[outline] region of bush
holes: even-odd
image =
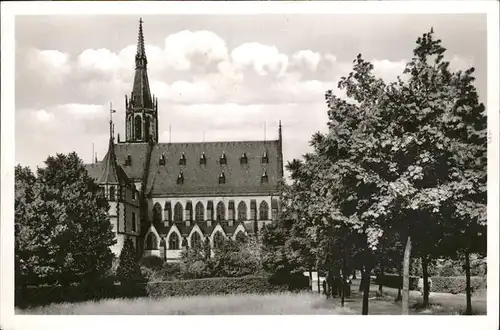
[[[253,293],[258,293],[281,292],[286,291],[285,287],[272,284],[266,277],[240,277],[238,278],[212,278],[162,282],[148,283],[146,289],[148,296],[155,298],[159,298],[171,296],[185,296],[208,295],[240,294]]]
[[[124,245],[121,251],[119,259],[119,263],[118,267],[116,271],[116,277],[122,284],[126,284],[138,282],[143,282],[147,280],[143,275],[140,267],[136,259],[136,255],[135,248],[131,239],[128,236],[125,240]]]
[[[434,292],[450,293],[454,294],[466,292],[466,278],[461,276],[459,277],[431,277],[432,283],[431,291]],[[383,286],[394,288],[398,288],[402,283],[402,276],[391,274],[385,274],[382,281]],[[477,290],[486,288],[486,278],[480,277],[471,277],[471,291],[473,292]],[[417,288],[419,277],[414,276],[410,276],[410,290],[417,290]],[[380,284],[380,279],[377,279],[375,283]]]
[[[163,259],[157,256],[145,256],[147,257],[143,257],[140,262],[140,265],[153,270],[160,270],[162,267],[164,263]]]

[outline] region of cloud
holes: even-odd
[[[39,120],[41,122],[46,122],[51,121],[54,117],[53,113],[50,113],[43,109],[39,109],[41,110],[35,110],[34,112],[35,118]]]
[[[46,83],[52,84],[61,82],[68,76],[71,71],[70,54],[56,50],[41,50],[33,48],[27,51],[25,59],[27,67],[32,72],[36,74],[36,79],[38,80],[42,79]]]
[[[288,56],[279,52],[278,47],[265,45],[255,42],[246,43],[239,46],[232,50],[231,57],[235,65],[240,68],[249,67],[253,68],[258,75],[265,76],[269,74],[274,74],[278,76],[284,74],[288,66]]]
[[[376,77],[380,77],[387,83],[394,81],[396,81],[397,77],[402,75],[407,62],[406,60],[392,61],[386,59],[380,60],[375,59],[370,61],[374,67],[373,71]]]
[[[313,72],[317,70],[319,62],[320,62],[321,58],[321,54],[317,52],[315,52],[311,50],[302,50],[295,53],[292,58],[295,65],[297,65],[301,68],[304,67],[309,70]]]
[[[180,80],[182,81],[177,81],[169,85],[160,81],[153,81],[151,84],[151,89],[154,90],[156,96],[160,99],[175,103],[199,103],[214,102],[217,98],[217,94],[209,82],[205,81],[193,82],[186,81]]]
[[[190,70],[194,64],[203,65],[224,60],[228,58],[228,49],[225,41],[213,32],[204,30],[192,32],[184,29],[184,31],[169,35],[165,40],[164,55],[164,59],[170,68],[177,70],[184,71]]]

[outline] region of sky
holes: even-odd
[[[411,59],[416,39],[432,27],[447,49],[446,56],[454,70],[475,67],[476,84],[481,101],[486,102],[486,16],[478,14],[420,14],[406,15],[374,14],[342,15],[322,14],[256,15],[168,15],[142,16],[151,91],[159,100],[159,142],[193,142],[276,139],[279,119],[283,126],[283,150],[285,162],[300,157],[310,150],[309,141],[313,133],[326,130],[327,116],[324,94],[330,89],[343,98],[343,92],[337,89],[337,81],[352,70],[352,61],[359,53],[374,65],[375,74],[389,82],[401,75],[405,65]],[[49,155],[76,151],[85,162],[92,162],[92,143],[99,159],[104,157],[108,145],[110,101],[117,112],[113,116],[115,131],[124,139],[125,95],[129,95],[132,89],[139,17],[126,15],[60,16],[17,16],[15,33],[15,161],[25,166],[39,167]]]

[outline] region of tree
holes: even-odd
[[[45,162],[46,168],[38,168],[36,180],[20,167],[15,171],[18,178],[18,197],[16,205],[16,239],[21,272],[26,269],[30,278],[37,284],[64,284],[99,281],[108,274],[112,264],[113,255],[109,247],[116,243],[107,214],[109,205],[100,193],[99,188],[87,173],[82,162],[74,152],[67,155],[59,154],[54,157],[48,157]],[[31,182],[32,189],[23,191],[21,182]]]
[[[121,282],[121,285],[128,285],[143,281],[144,279],[142,275],[140,266],[136,257],[136,250],[133,242],[131,238],[127,237],[126,236],[123,247],[120,253],[119,264],[117,269],[116,274],[117,279]]]

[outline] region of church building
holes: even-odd
[[[87,170],[100,186],[110,203],[109,217],[116,234],[117,244],[111,248],[118,257],[126,237],[131,238],[140,256],[158,256],[169,262],[177,262],[182,251],[209,241],[212,248],[225,239],[238,240],[258,233],[264,226],[277,217],[279,209],[278,197],[283,175],[282,136],[280,122],[277,140],[254,141],[165,143],[159,141],[158,99],[152,96],[149,86],[142,20],[139,23],[137,51],[135,58],[135,74],[131,95],[125,98],[125,141],[114,139],[113,124],[110,119],[110,139],[107,153],[102,161],[86,165]]]

